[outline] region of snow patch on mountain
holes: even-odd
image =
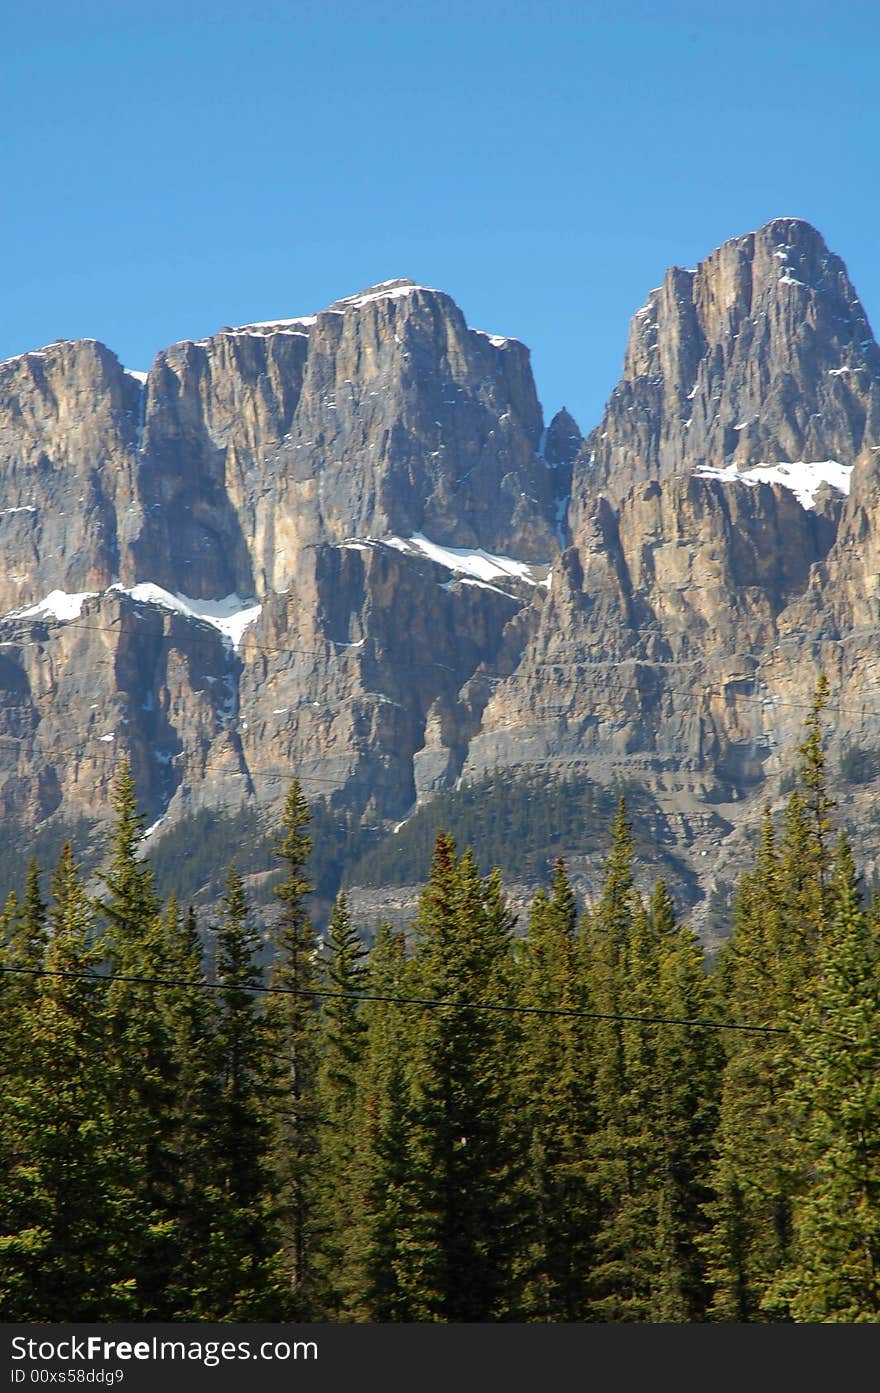
[[[62,622],[67,622],[80,617],[83,604],[87,599],[95,598],[98,592],[79,592],[69,594],[60,590],[53,590],[42,600],[30,606],[13,611],[2,618],[6,619],[44,616],[54,618]]]
[[[545,584],[549,563],[527,563],[507,556],[488,553],[480,548],[458,548],[441,545],[432,541],[421,533],[416,532],[408,538],[392,536],[383,539],[384,544],[406,553],[420,554],[453,572],[487,582],[503,579],[516,579],[535,586]]]
[[[194,599],[178,592],[173,594],[156,584],[145,582],[128,588],[117,585],[111,589],[128,595],[137,602],[153,604],[182,615],[187,618],[199,620],[214,628],[237,650],[247,627],[258,619],[262,606],[252,600],[244,600],[234,592],[219,600]]]
[[[825,483],[844,495],[849,495],[853,466],[842,464],[835,460],[768,463],[764,462],[742,468],[734,463],[722,467],[702,466],[695,471],[698,477],[719,479],[725,482],[739,482],[751,486],[761,483],[779,484],[792,492],[804,509],[814,509],[817,491]]]

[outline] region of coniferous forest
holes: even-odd
[[[562,861],[515,929],[497,869],[488,874],[441,830],[412,935],[381,927],[369,954],[341,894],[320,942],[309,916],[310,810],[294,781],[274,844],[279,877],[268,974],[263,931],[232,865],[217,923],[201,924],[187,905],[160,901],[149,863],[138,855],[143,829],[130,770],[121,767],[115,795],[116,823],[96,896],[66,844],[46,888],[36,863],[0,920],[0,1318],[6,1321],[221,1320],[415,1322],[844,1322],[880,1320],[880,910],[865,899],[845,836],[837,836],[824,772],[821,681],[799,751],[799,777],[780,819],[765,813],[757,856],[738,886],[729,938],[710,971],[697,937],[678,918],[662,880],[647,900],[635,889],[633,838],[622,801],[612,821],[601,894],[580,914]]]

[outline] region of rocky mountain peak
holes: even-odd
[[[397,299],[416,290],[437,294],[442,293],[416,283],[412,278],[397,278],[374,284],[352,295],[338,299],[330,307],[331,309],[346,308],[361,308],[364,303],[383,298]]]
[[[543,451],[545,462],[552,468],[563,466],[571,466],[583,441],[583,437],[576,421],[566,408],[562,407],[553,417],[547,430]]]
[[[576,471],[582,492],[573,514],[582,513],[585,494],[601,489],[619,498],[637,482],[708,467],[746,470],[755,466],[832,461],[849,469],[862,459],[880,424],[880,352],[844,264],[809,223],[795,218],[776,218],[757,231],[724,242],[693,270],[672,267],[632,320],[622,379],[611,395],[602,423],[586,440]]]

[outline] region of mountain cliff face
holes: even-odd
[[[313,315],[232,329],[160,352],[144,381],[97,342],[59,343],[0,365],[0,642],[0,800],[7,816],[23,822],[76,815],[104,818],[119,752],[131,755],[145,809],[155,821],[206,807],[276,806],[295,772],[308,792],[393,823],[436,790],[501,766],[636,781],[652,796],[664,841],[704,888],[734,865],[749,806],[778,797],[819,669],[832,679],[832,768],[847,750],[880,747],[876,697],[880,495],[880,354],[843,264],[808,224],[786,218],[722,246],[694,271],[671,270],[634,319],[623,372],[600,425],[586,439],[565,409],[545,425],[524,345],[471,330],[448,295],[401,280],[368,289]],[[840,787],[851,820],[858,820],[868,786]]]
[[[144,382],[124,370],[109,350],[96,343],[57,344],[0,366],[4,636],[1,763],[4,806],[16,816],[43,818],[60,809],[103,812],[116,754],[123,747],[133,758],[145,804],[154,813],[275,798],[297,769],[315,793],[335,791],[382,816],[401,816],[416,798],[414,763],[429,721],[442,721],[473,668],[495,656],[508,622],[545,578],[558,545],[559,495],[579,437],[569,416],[545,428],[524,345],[469,329],[449,296],[400,280],[349,298],[314,316],[223,331],[204,341],[180,343],[159,354]],[[426,788],[446,776],[463,757],[447,752],[421,769]]]
[[[777,219],[758,231],[725,243],[694,270],[672,267],[633,319],[621,381],[612,393],[602,423],[589,435],[579,460],[573,511],[578,515],[597,486],[619,497],[637,482],[692,470],[701,465],[747,467],[766,463],[833,460],[850,464],[865,456],[880,432],[880,353],[843,263],[810,225],[795,219]]]

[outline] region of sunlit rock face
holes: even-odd
[[[564,415],[546,432],[525,346],[469,327],[450,296],[406,280],[370,288],[315,314],[222,330],[204,340],[181,342],[158,354],[148,374],[128,372],[100,343],[59,343],[0,365],[0,543],[7,699],[3,716],[14,739],[0,744],[0,785],[15,816],[106,812],[112,768],[123,750],[133,758],[150,814],[277,799],[296,770],[311,793],[336,794],[381,816],[400,816],[416,798],[415,758],[440,710],[448,732],[461,686],[500,647],[507,624],[545,583],[559,540],[577,426]],[[465,753],[458,738],[455,751],[422,779],[431,787],[456,773]]]
[[[593,493],[604,489],[619,497],[635,483],[710,466],[832,461],[849,466],[866,457],[880,429],[880,355],[864,311],[840,258],[828,250],[820,234],[805,221],[778,218],[757,231],[724,243],[694,270],[672,267],[632,320],[622,377],[609,401],[601,424],[589,435],[578,459],[572,513],[575,531]]]
[[[843,264],[808,224],[783,218],[717,249],[695,271],[671,270],[634,318],[623,374],[599,426],[586,437],[564,408],[544,420],[524,345],[471,328],[447,294],[403,280],[373,287],[316,313],[230,329],[159,352],[148,374],[127,372],[109,350],[91,341],[55,344],[0,365],[0,801],[17,820],[108,815],[113,773],[123,752],[132,760],[146,814],[161,827],[198,808],[277,807],[295,773],[307,791],[393,825],[437,791],[497,768],[583,775],[649,796],[663,868],[686,900],[735,873],[760,804],[779,800],[819,671],[830,677],[830,775],[848,750],[880,748],[880,544],[880,354]],[[866,827],[870,782],[838,785],[849,822]]]

